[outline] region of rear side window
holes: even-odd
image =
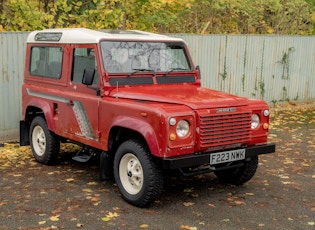
[[[61,47],[32,47],[31,50],[31,58],[29,70],[30,74],[33,75],[45,77],[50,78],[58,79],[61,77],[62,63],[62,56],[63,52]]]

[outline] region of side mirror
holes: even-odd
[[[87,86],[92,85],[94,78],[95,73],[95,69],[90,69],[88,68],[84,70],[82,81],[82,84],[87,85]]]
[[[201,79],[201,75],[200,66],[198,65],[197,64],[196,69],[198,72],[199,79]]]

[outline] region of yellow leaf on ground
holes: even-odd
[[[282,181],[282,184],[287,185],[293,184],[293,182],[286,181]]]
[[[118,213],[114,212],[115,213],[110,212],[105,216],[110,218],[117,217],[120,215]]]
[[[37,223],[40,225],[43,225],[47,222],[45,221],[41,221]]]
[[[192,230],[197,230],[197,228],[196,227],[192,227],[187,225],[181,225],[180,229],[181,227],[181,229]]]
[[[97,185],[97,183],[95,182],[89,182],[86,184],[91,185]]]
[[[90,189],[83,189],[82,191],[86,193],[92,193],[92,190]]]
[[[65,180],[68,182],[73,182],[75,180],[73,178],[69,178]]]
[[[111,218],[107,217],[103,217],[102,219],[101,217],[102,221],[103,221],[107,222],[111,220]]]
[[[114,212],[109,212],[105,217],[101,218],[103,221],[107,222],[111,220],[111,219],[119,216],[119,214],[115,212],[113,213]]]
[[[141,227],[139,228],[144,229],[149,227],[149,225],[145,224],[143,224],[139,226]]]
[[[50,220],[53,221],[59,221],[59,216],[61,215],[58,215],[50,217]]]

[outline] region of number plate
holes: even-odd
[[[241,160],[245,159],[245,149],[237,149],[239,150],[234,150],[222,152],[210,154],[210,165],[218,164],[223,163],[235,161]]]

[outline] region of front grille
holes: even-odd
[[[217,114],[211,114],[207,111],[199,111],[199,141],[200,148],[205,148],[230,145],[244,143],[248,142],[250,138],[251,126],[251,113],[249,112],[227,113]]]

